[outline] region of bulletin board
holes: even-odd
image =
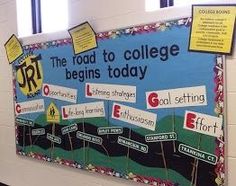
[[[222,55],[188,51],[188,46],[191,18],[185,18],[176,20],[142,25],[100,33],[96,33],[97,48],[75,55],[71,39],[68,38],[23,46],[24,55],[13,64],[13,76],[15,107],[16,139],[17,154],[59,164],[143,183],[151,185],[174,186],[196,185],[201,186],[215,186],[224,185],[225,180],[224,141],[224,104],[223,93],[224,59]]]

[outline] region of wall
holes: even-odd
[[[229,56],[225,59],[227,59],[226,68],[226,73],[227,91],[226,95],[227,101],[227,133],[228,131],[227,140],[228,142],[227,147],[228,171],[228,180],[229,186],[234,186],[236,182],[236,176],[235,178],[236,170],[236,150],[235,146],[236,140],[236,113],[235,115],[236,109],[236,85],[235,81],[236,73],[236,47],[234,47],[234,52],[232,56]]]
[[[0,181],[13,186],[40,186],[44,185],[71,186],[120,186],[137,185],[137,183],[129,182],[122,179],[117,179],[110,177],[89,173],[81,170],[77,170],[57,165],[16,156],[15,153],[14,120],[12,94],[11,69],[7,62],[3,45],[12,33],[16,33],[16,5],[15,0],[0,0],[0,89],[0,176]],[[187,10],[184,8],[177,11],[172,8],[168,11],[164,10],[159,13],[145,13],[144,8],[145,0],[121,0],[117,1],[101,0],[97,1],[91,0],[69,0],[70,4],[69,8],[70,12],[70,26],[73,26],[84,21],[89,21],[97,32],[126,26],[151,22],[160,20],[166,17],[172,18],[190,15],[190,6]],[[234,174],[236,174],[236,148],[234,148],[236,137],[236,115],[234,112],[236,108],[236,85],[234,81],[236,72],[236,54],[232,57],[227,57],[227,79],[228,135],[228,151],[227,155],[229,168],[229,181],[228,186],[234,186],[236,181]],[[55,35],[47,35],[34,37],[33,42],[49,38],[56,39],[67,35],[66,31]],[[25,43],[32,41],[32,38],[24,39]],[[226,2],[234,2],[233,1],[223,1]]]

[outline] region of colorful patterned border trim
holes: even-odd
[[[165,186],[177,186],[180,184],[175,184],[167,180],[162,180],[158,178],[148,177],[143,176],[139,175],[135,175],[131,173],[127,174],[123,174],[115,171],[113,169],[100,166],[94,166],[90,164],[86,166],[84,166],[75,161],[60,159],[61,158],[52,159],[42,154],[34,153],[33,152],[27,153],[26,153],[22,151],[18,150],[15,152],[19,155],[30,157],[38,160],[42,160],[48,162],[58,163],[58,164],[80,169],[86,170],[90,172],[94,172],[110,176],[118,177],[119,178],[123,178],[128,180],[132,180],[136,182],[148,184],[155,186],[160,186],[158,185]]]
[[[55,40],[42,43],[38,43],[24,46],[23,49],[27,51],[32,51],[40,49],[46,49],[52,47],[57,47],[69,44],[73,43],[72,42],[70,38],[65,38],[67,39]]]
[[[224,71],[223,62],[224,60],[222,55],[217,55],[214,69],[215,75],[214,79],[215,85],[215,90],[214,88],[215,96],[215,112],[218,117],[224,117],[224,88],[223,84],[224,80]],[[217,176],[215,180],[218,186],[222,186],[224,185],[225,175],[225,168],[224,164],[225,160],[224,156],[225,154],[224,150],[225,144],[223,136],[225,136],[223,134],[218,138],[216,139],[216,143],[217,145],[215,151],[216,156],[218,157],[218,161],[216,165],[215,172]]]

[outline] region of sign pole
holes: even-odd
[[[192,172],[191,176],[192,176],[191,182],[191,186],[198,186],[196,185],[197,183],[197,178],[198,170],[198,166],[199,160],[195,158],[194,160]],[[198,146],[197,148],[199,151],[201,142],[202,137],[202,133],[201,135],[200,133],[198,141]]]
[[[51,129],[51,134],[47,134],[47,138],[51,141],[51,159],[53,158],[55,146],[54,142],[61,144],[59,143],[61,143],[61,139],[60,138],[55,136],[55,125],[60,123],[60,113],[55,103],[53,102],[51,102],[48,107],[47,110],[47,122],[52,124]]]
[[[30,130],[28,130],[29,134],[28,132],[30,142],[31,150],[32,152],[32,136],[30,135],[32,135],[31,131],[31,127],[30,125],[28,129]]]
[[[32,152],[32,140],[31,127],[34,126],[34,122],[31,120],[26,119],[21,117],[16,117],[15,120],[18,125],[23,125],[23,131],[22,138],[23,136],[22,143],[22,148],[24,152],[25,150],[25,141],[27,137],[27,140],[29,136],[30,147]],[[28,128],[25,127],[27,126]]]
[[[70,146],[72,153],[72,158],[74,161],[74,152],[73,145],[70,134],[69,132],[68,135]]]
[[[26,136],[25,132],[26,133],[25,129],[26,131],[25,126],[24,124],[23,127],[23,151],[25,151],[25,134]]]
[[[109,115],[109,101],[108,99],[107,104],[108,114],[107,115],[108,127],[110,126]],[[109,134],[107,134],[107,139],[109,139]]]
[[[87,144],[86,157],[86,161],[88,165],[89,163],[89,148],[90,144],[88,140]]]
[[[128,175],[129,167],[129,159],[130,153],[130,149],[128,146],[127,154],[126,158],[127,156],[127,160],[126,169]],[[130,127],[129,130],[129,139],[131,139],[131,132],[132,132]]]
[[[51,160],[53,158],[54,148],[54,143],[55,142],[51,141]],[[55,123],[52,123],[52,134],[54,137],[55,133]]]
[[[165,157],[164,151],[163,142],[162,141],[160,142],[161,148],[162,154],[161,152],[162,156],[164,165],[166,174],[166,178],[169,179],[168,171]]]
[[[33,142],[33,146],[35,144],[39,137],[39,135],[37,135],[37,136]]]
[[[34,136],[36,136],[34,140],[33,142],[32,140],[32,145],[36,145],[35,144],[39,137],[46,134],[45,129],[44,128],[40,128],[38,129],[31,129],[31,137]]]
[[[198,172],[198,168],[199,160],[197,160],[196,165],[195,171],[195,175],[194,186],[197,186],[197,180]]]
[[[193,168],[191,174],[192,179],[191,177],[191,182],[190,186],[192,186],[194,181],[194,176],[196,163],[197,159],[195,157],[193,164]]]
[[[194,186],[197,186],[197,182],[198,168],[199,161],[198,159],[196,163],[195,176],[195,181]],[[199,139],[198,145],[198,149],[200,149],[200,146],[202,138],[202,134],[200,134]]]
[[[62,135],[68,134],[67,135],[70,145],[70,149],[73,161],[74,159],[75,161],[74,157],[75,159],[75,154],[73,146],[72,138],[70,134],[72,132],[74,132],[78,130],[78,126],[77,123],[74,123],[74,124],[66,126],[61,128],[61,131]]]
[[[53,141],[51,141],[50,156],[52,159],[52,151],[53,145]],[[54,133],[52,132],[53,128],[51,124],[51,126],[51,133]]]
[[[83,153],[84,161],[84,165],[86,165],[86,153],[85,144],[85,140],[83,140]],[[83,120],[82,123],[83,132],[85,133],[85,127],[84,118],[84,114],[82,120]]]
[[[175,108],[173,109],[172,122],[172,131],[175,132]],[[174,140],[173,141],[173,150],[175,154],[176,152],[176,144]]]
[[[109,159],[110,162],[111,160],[110,156],[107,150],[103,144],[101,145],[104,150],[106,153]]]

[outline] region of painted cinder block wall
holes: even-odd
[[[13,186],[40,186],[44,185],[49,186],[112,186],[127,186],[142,185],[124,180],[90,173],[81,170],[77,170],[53,164],[21,157],[15,154],[15,137],[13,105],[12,78],[11,68],[7,61],[4,48],[4,44],[13,32],[17,35],[16,8],[16,4],[15,0],[0,0],[0,181]],[[97,32],[104,31],[116,28],[120,28],[132,25],[153,22],[167,18],[172,19],[184,16],[190,16],[191,12],[190,7],[176,10],[175,8],[171,8],[167,11],[155,12],[149,13],[145,12],[145,0],[121,0],[117,1],[105,0],[69,0],[69,25],[71,27],[85,21],[89,21]],[[227,186],[235,186],[236,180],[236,149],[234,146],[236,145],[236,87],[235,79],[236,75],[236,48],[232,56],[227,56],[226,71],[226,79],[227,91],[226,95],[227,101],[227,125],[228,129],[227,140],[227,148],[228,182]],[[24,39],[24,43],[31,42],[35,42],[40,41],[49,37],[57,39],[57,37],[67,36],[66,32],[55,35],[38,36],[28,39]],[[233,3],[234,0],[225,0],[224,3]],[[56,6],[51,10],[56,11]],[[221,3],[222,1],[217,1]]]

